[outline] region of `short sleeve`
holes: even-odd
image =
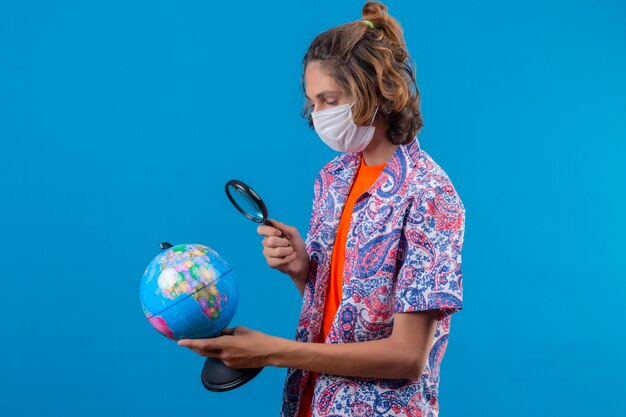
[[[435,309],[441,310],[440,317],[461,310],[463,306],[463,292],[461,256],[464,233],[465,209],[452,184],[424,189],[411,200],[402,230],[398,248],[398,272],[394,287],[394,313],[430,310]]]

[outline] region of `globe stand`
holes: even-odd
[[[213,357],[207,357],[201,373],[201,380],[204,387],[208,390],[215,392],[221,392],[231,390],[245,384],[256,376],[264,367],[254,368],[243,368],[237,369],[226,366],[220,359]]]

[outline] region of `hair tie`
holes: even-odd
[[[371,28],[375,28],[374,27],[373,23],[369,20],[363,20],[363,22],[370,26]]]

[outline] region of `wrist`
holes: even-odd
[[[283,368],[288,366],[285,360],[289,356],[293,349],[293,345],[294,341],[278,337],[274,337],[275,339],[273,345],[274,348],[269,357],[269,365],[274,367]]]
[[[306,282],[307,274],[304,274],[302,273],[298,275],[296,274],[290,275],[290,278],[296,283],[302,283]]]
[[[310,259],[307,259],[305,266],[298,274],[290,275],[290,276],[294,281],[302,283],[305,283],[307,279],[310,272]]]

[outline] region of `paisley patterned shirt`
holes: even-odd
[[[315,180],[312,213],[305,243],[311,260],[295,340],[304,342],[329,343],[354,343],[387,338],[392,333],[394,313],[439,309],[439,315],[433,342],[421,376],[414,379],[396,379],[344,376],[319,373],[315,385],[311,416],[411,416],[436,417],[439,411],[438,392],[440,365],[447,346],[452,314],[462,309],[463,297],[461,254],[464,232],[465,207],[444,170],[421,148],[416,136],[411,143],[399,145],[374,184],[356,200],[346,241],[342,299],[326,341],[321,340],[321,324],[329,277],[330,262],[337,229],[345,203],[363,152],[342,153],[323,166]],[[283,394],[281,417],[294,417],[298,414],[309,371],[288,367]]]

